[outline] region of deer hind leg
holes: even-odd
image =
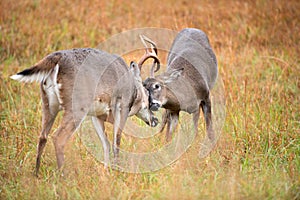
[[[98,136],[101,141],[103,147],[104,157],[104,164],[105,168],[109,165],[110,161],[109,157],[110,149],[110,144],[105,133],[105,131],[104,120],[99,117],[92,117],[92,121],[98,135]]]
[[[168,118],[167,126],[166,139],[167,142],[170,142],[171,141],[173,132],[176,128],[178,124],[179,116],[179,112],[171,112],[171,110],[167,116]]]
[[[206,130],[208,138],[212,141],[216,140],[215,139],[215,136],[213,128],[212,117],[211,105],[211,101],[209,97],[207,99],[201,102],[202,111],[203,111],[205,119],[206,125]]]
[[[60,170],[64,163],[64,148],[67,142],[70,138],[76,129],[80,124],[74,120],[72,112],[66,110],[63,116],[62,121],[58,129],[55,133],[53,137],[53,141],[55,148],[56,155],[58,168]]]
[[[42,118],[42,130],[40,134],[39,139],[37,150],[36,163],[36,167],[35,172],[36,176],[38,176],[39,168],[40,168],[41,156],[46,145],[47,141],[48,135],[52,127],[58,112],[59,112],[59,105],[55,103],[51,102],[49,102],[49,100],[45,92],[42,89],[42,105],[43,109]]]

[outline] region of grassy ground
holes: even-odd
[[[135,1],[125,2],[117,0],[111,2],[42,0],[1,0],[0,5],[0,108],[1,112],[0,133],[0,199],[300,199],[300,114],[299,110],[300,44],[300,3],[296,1],[270,1],[266,0],[248,1],[162,1]],[[226,94],[226,119],[222,134],[216,148],[206,159],[198,159],[198,146],[194,144],[182,158],[170,166],[157,172],[141,174],[131,174],[115,171],[107,172],[85,149],[79,138],[75,135],[66,148],[66,166],[70,174],[63,180],[56,171],[56,162],[53,145],[49,142],[43,157],[40,178],[35,178],[32,174],[35,163],[36,144],[41,125],[41,104],[38,84],[21,84],[10,80],[9,76],[30,66],[49,53],[56,50],[78,47],[95,47],[102,41],[114,34],[131,28],[158,27],[179,30],[185,27],[195,27],[204,30],[208,35],[218,58],[220,73],[225,85]]]

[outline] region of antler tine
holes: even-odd
[[[160,62],[157,56],[157,51],[156,44],[151,40],[145,36],[144,35],[140,35],[140,38],[142,42],[145,47],[145,53],[140,60],[138,64],[140,71],[143,64],[147,59],[151,58],[155,59],[154,60],[153,64],[151,68],[150,75],[152,77],[154,77],[154,72],[157,72],[160,68]],[[150,52],[148,47],[146,43],[146,42],[150,43],[151,47],[151,52]],[[157,66],[155,70],[154,69],[156,63],[157,65]]]
[[[149,43],[150,43],[152,52],[156,54],[157,57],[157,50],[156,43],[154,42],[150,39],[144,35],[140,35],[140,36],[142,40],[144,45],[146,46],[145,40],[146,41]],[[158,71],[160,68],[160,62],[157,62],[155,59],[151,68],[150,76],[153,77],[154,77],[154,73]],[[157,65],[157,66],[155,70],[154,69],[156,63]]]
[[[150,43],[152,51],[153,49],[156,54],[157,54],[157,52],[156,43],[154,42],[150,39],[144,35],[140,35],[140,37],[145,47],[147,48],[146,42]]]

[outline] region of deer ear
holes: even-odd
[[[164,77],[165,81],[165,83],[169,83],[175,80],[182,75],[182,73],[184,69],[185,68],[179,68],[181,69],[176,69],[171,71],[168,76],[166,76]]]
[[[131,61],[130,66],[130,70],[133,74],[135,77],[140,77],[140,70],[138,66],[135,62]]]

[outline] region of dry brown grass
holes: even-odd
[[[170,199],[300,199],[300,143],[299,139],[300,125],[299,104],[300,74],[299,51],[300,31],[300,3],[296,1],[224,1],[136,1],[125,2],[119,0],[107,2],[90,1],[28,0],[19,1],[13,0],[1,0],[0,5],[0,85],[1,110],[0,137],[0,199]],[[40,178],[36,179],[32,174],[34,164],[37,136],[41,127],[40,121],[41,111],[38,84],[26,85],[11,81],[8,77],[18,71],[30,66],[49,53],[56,50],[80,47],[96,47],[100,42],[121,31],[144,27],[156,27],[180,30],[186,27],[194,27],[204,30],[208,35],[218,58],[220,73],[225,85],[227,105],[227,115],[221,138],[216,149],[204,160],[197,159],[198,146],[194,144],[181,159],[169,167],[156,172],[144,174],[129,174],[113,171],[109,173],[104,171],[102,165],[95,161],[86,151],[76,135],[67,146],[67,167],[70,173],[68,178],[62,180],[55,171],[56,167],[53,145],[49,143],[44,154]]]

